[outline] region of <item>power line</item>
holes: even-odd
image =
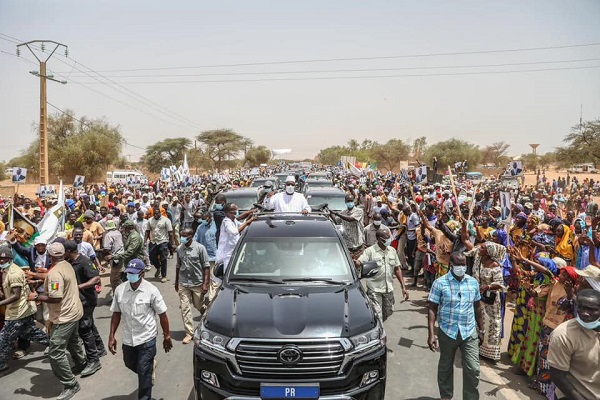
[[[193,121],[174,112],[163,106],[162,106],[143,96],[99,73],[77,61],[73,60],[72,68],[101,83],[135,100],[140,102],[146,106],[150,107],[164,115],[179,122],[197,129],[201,129],[201,127]],[[116,85],[122,89],[122,90],[112,87],[109,83],[104,82],[89,73],[98,75],[100,77],[111,83]],[[90,71],[90,73],[86,72],[77,67],[77,64]],[[61,63],[68,65],[65,61],[59,59]]]
[[[181,69],[213,68],[222,67],[234,67],[249,66],[272,65],[291,64],[314,63],[329,62],[352,61],[378,60],[389,59],[415,58],[436,57],[460,55],[494,54],[501,53],[507,53],[537,51],[600,46],[600,42],[593,43],[540,47],[505,49],[456,52],[427,53],[419,54],[359,57],[330,58],[324,59],[291,60],[244,63],[220,64],[215,64],[192,66],[159,67],[147,68],[121,69],[104,70],[98,71],[103,73],[114,72],[154,71],[158,70]]]
[[[298,81],[321,80],[365,79],[392,78],[426,77],[443,76],[454,76],[477,75],[502,74],[525,73],[551,71],[574,70],[600,68],[600,65],[593,66],[565,67],[534,69],[520,70],[496,71],[481,71],[445,73],[421,74],[380,75],[343,76],[315,77],[279,78],[240,79],[222,80],[193,80],[171,81],[131,81],[126,83],[133,84],[170,84],[193,83],[217,83],[240,82],[256,82],[279,81]],[[89,84],[93,84],[93,82],[85,82]]]
[[[39,64],[29,59],[22,57],[18,56],[15,54],[2,50],[0,50],[0,53],[10,56],[11,56],[19,60],[32,64],[36,66],[39,66]]]
[[[114,90],[134,100],[143,104],[144,106],[149,107],[171,119],[183,127],[197,129],[202,127],[191,120],[176,113],[129,89],[117,82],[115,82],[90,68],[74,60],[72,65],[57,57],[58,61],[72,68],[71,71],[75,69],[98,82],[105,85]],[[113,100],[130,107],[136,110],[161,119],[154,113],[146,112],[118,100],[112,97],[87,87],[83,84],[71,80],[71,81],[97,93],[101,94]],[[22,42],[17,38],[4,34],[0,33],[0,39],[2,39],[17,44]],[[122,88],[123,90],[113,87],[108,83],[101,80],[92,74],[95,74],[112,83]],[[79,65],[89,70],[91,74],[75,66]],[[67,79],[61,72],[53,72]]]
[[[47,101],[46,103],[53,108],[58,111],[65,115],[66,115],[83,125],[89,127],[87,128],[92,128],[91,124],[85,121],[83,121],[77,118],[49,102]],[[146,150],[146,148],[144,148],[134,145],[130,144],[124,137],[122,137],[123,143],[134,148],[140,149],[142,150]]]
[[[353,69],[314,70],[292,71],[253,72],[235,72],[213,73],[189,74],[168,74],[146,75],[108,75],[117,78],[151,78],[174,77],[220,76],[257,75],[285,75],[292,74],[325,73],[363,72],[375,72],[392,71],[409,70],[432,69],[452,69],[475,68],[500,67],[513,66],[552,64],[595,61],[600,60],[600,58],[588,58],[584,59],[559,60],[553,61],[540,61],[528,62],[510,63],[488,64],[437,66],[408,67],[390,68],[375,68]]]
[[[174,122],[179,124],[182,126],[189,128],[192,125],[186,121],[182,121],[181,119],[168,114],[167,112],[161,110],[159,107],[150,105],[148,101],[143,101],[136,98],[132,95],[123,90],[119,89],[89,73],[82,70],[75,66],[74,68],[79,71],[84,72],[89,78],[93,79],[98,83],[106,86],[134,100],[139,102],[145,106],[149,107],[170,118],[174,120]],[[66,62],[59,58],[56,59],[61,63],[71,66]],[[146,114],[151,115],[157,118],[157,115],[153,113],[145,112]],[[197,129],[199,127],[195,126],[193,127]],[[78,82],[72,81],[76,84]],[[142,110],[136,109],[140,112]],[[95,82],[90,82],[93,84]],[[76,61],[73,62],[77,63]]]

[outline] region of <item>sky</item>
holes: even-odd
[[[509,142],[511,156],[529,152],[529,143],[541,143],[537,153],[552,151],[579,120],[582,109],[584,121],[600,118],[600,1],[412,1],[305,0],[301,1],[115,1],[0,1],[0,160],[8,161],[29,145],[37,133],[33,126],[39,119],[39,79],[27,72],[39,70],[26,48],[15,58],[15,41],[52,40],[68,45],[69,57],[65,59],[62,48],[48,62],[48,68],[56,79],[68,81],[67,85],[48,81],[48,102],[62,110],[72,109],[77,117],[102,118],[119,127],[127,143],[122,152],[134,162],[144,153],[144,147],[169,137],[194,137],[204,130],[228,128],[272,149],[291,148],[290,159],[312,158],[324,147],[346,144],[349,139],[384,141],[394,138],[410,141],[425,135],[429,144],[455,137],[483,146],[500,141]]]

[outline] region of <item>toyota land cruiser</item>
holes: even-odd
[[[215,275],[223,279],[222,287],[202,318],[194,336],[194,382],[197,399],[211,400],[215,399],[244,400],[279,399],[384,400],[386,377],[386,335],[360,283],[360,275],[370,277],[376,272],[376,264],[366,263],[359,274],[339,232],[329,217],[318,214],[266,214],[258,217],[242,234],[227,268],[216,266]]]

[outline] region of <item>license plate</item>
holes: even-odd
[[[298,384],[294,385],[276,384],[262,384],[260,392],[261,399],[318,399],[320,392],[318,384]]]

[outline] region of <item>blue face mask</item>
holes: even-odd
[[[346,205],[348,209],[353,209],[354,207],[354,203],[352,202],[346,202]]]
[[[184,236],[180,237],[180,240],[181,244],[185,244],[184,245],[188,243],[189,239],[189,237],[182,237]]]
[[[199,224],[200,226],[204,226],[208,224],[206,220],[201,219],[200,221],[199,219]]]
[[[215,204],[215,210],[221,211],[222,209],[223,211],[223,205],[221,204]]]
[[[594,330],[600,327],[600,320],[598,320],[591,322],[585,322],[581,320],[579,316],[577,316],[576,319],[579,324],[584,328],[587,329]]]
[[[11,263],[12,262],[6,262],[8,263],[0,264],[0,269],[5,269],[9,267],[10,267]]]
[[[127,280],[131,283],[135,283],[139,281],[140,279],[141,278],[139,274],[131,273],[127,273]]]

